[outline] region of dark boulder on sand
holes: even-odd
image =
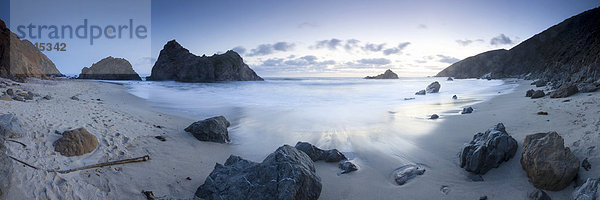
[[[426,93],[438,93],[441,87],[440,83],[436,81],[427,86],[425,90],[426,90]]]
[[[339,167],[342,171],[341,172],[341,174],[349,173],[358,170],[358,167],[356,165],[349,161],[344,161],[339,163]]]
[[[363,79],[397,79],[399,78],[397,74],[393,72],[389,69],[382,74],[375,76],[368,76]]]
[[[552,92],[551,91],[550,98],[561,98],[568,97],[575,94],[579,92],[577,86],[573,85],[564,84],[561,86]]]
[[[471,107],[466,107],[468,108],[463,108],[463,111],[462,109],[461,114],[469,114],[473,112],[475,110]]]
[[[580,186],[573,191],[572,195],[572,199],[575,200],[596,200],[600,199],[600,179],[588,178],[585,183]]]
[[[55,151],[60,153],[62,155],[67,157],[84,155],[93,151],[97,148],[98,144],[97,138],[92,134],[88,132],[85,128],[76,129],[63,132],[62,135],[63,137],[55,141],[53,144]]]
[[[546,94],[541,90],[536,90],[536,92],[535,90],[531,96],[532,99],[535,99],[544,97]]]
[[[81,70],[81,74],[77,77],[80,79],[86,79],[109,80],[141,80],[140,76],[135,72],[130,62],[123,58],[114,58],[110,56],[105,58],[94,64],[90,67],[85,67]]]
[[[322,186],[320,177],[317,174],[313,162],[306,154],[288,145],[284,145],[269,155],[264,159],[262,163],[255,163],[233,155],[228,158],[224,165],[216,164],[214,169],[206,179],[203,185],[198,188],[195,194],[196,197],[209,200],[216,199],[277,199],[281,200],[296,199],[300,199],[315,200],[319,198],[321,192]]]
[[[399,185],[403,185],[405,184],[412,179],[416,177],[425,173],[426,169],[422,165],[414,164],[411,164],[400,167],[393,172],[394,179],[397,184]]]
[[[226,118],[222,116],[215,117],[209,118],[201,121],[195,122],[183,130],[192,134],[196,138],[201,141],[215,142],[220,143],[226,143],[230,141],[227,128],[230,126],[230,122],[226,120]]]
[[[167,43],[161,51],[157,60],[152,69],[151,76],[147,77],[147,80],[156,81],[162,81],[171,80],[183,82],[206,82],[229,81],[262,81],[263,79],[256,74],[243,60],[239,54],[231,50],[223,54],[216,54],[212,56],[197,56],[191,53],[174,40]]]
[[[430,119],[438,119],[439,117],[440,116],[436,114],[432,114],[430,117]]]
[[[527,89],[525,97],[530,97],[534,95],[532,94],[536,91],[532,89],[528,90]]]
[[[15,115],[11,114],[3,114],[1,115],[0,116],[0,139],[5,138],[3,139],[14,138],[19,138],[23,136],[23,132],[22,127],[18,119]]]
[[[475,134],[472,141],[464,146],[460,154],[460,166],[467,171],[477,174],[484,174],[493,168],[497,168],[502,163],[508,160],[514,156],[517,150],[517,141],[507,133],[503,124],[499,123],[485,132]]]
[[[538,80],[532,83],[532,85],[535,85],[537,87],[542,87],[547,85],[547,81],[543,80],[539,79],[541,80]]]
[[[416,91],[415,95],[425,95],[426,93],[426,91],[425,90],[421,90],[417,92]]]
[[[567,187],[576,176],[579,170],[579,159],[572,153],[568,147],[564,148],[564,139],[557,133],[552,131],[547,133],[539,133],[526,136],[523,143],[522,157],[520,161],[523,169],[525,170],[530,181],[536,188],[553,191],[558,191]]]
[[[347,160],[347,158],[340,152],[337,149],[325,150],[320,149],[313,145],[309,143],[305,142],[298,142],[295,146],[295,148],[305,153],[310,157],[312,161],[316,161],[323,160],[327,162],[339,162],[343,160]]]

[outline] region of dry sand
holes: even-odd
[[[113,166],[64,174],[60,174],[36,170],[17,164],[10,188],[5,194],[5,199],[144,199],[141,190],[151,190],[157,197],[173,199],[192,199],[196,188],[202,184],[217,162],[223,163],[234,150],[227,144],[201,142],[182,130],[188,125],[200,119],[187,119],[154,111],[145,101],[130,94],[121,85],[89,81],[66,80],[60,81],[38,81],[24,84],[20,87],[45,96],[50,94],[54,99],[30,102],[0,101],[0,114],[12,113],[18,116],[26,131],[25,137],[18,140],[28,145],[26,149],[15,143],[6,143],[11,155],[43,169],[69,169],[95,163],[149,155],[152,159],[147,162]],[[413,142],[421,148],[405,153],[409,161],[427,165],[427,172],[402,186],[395,185],[392,179],[392,170],[410,162],[404,159],[390,159],[390,155],[382,155],[376,151],[355,156],[359,171],[348,174],[340,175],[336,164],[319,162],[315,163],[323,184],[321,199],[477,199],[485,194],[490,199],[524,199],[534,188],[529,182],[519,162],[523,140],[526,135],[539,132],[556,131],[565,139],[565,145],[571,148],[580,160],[587,157],[592,164],[591,171],[580,170],[580,179],[597,176],[599,171],[596,145],[600,136],[600,96],[596,93],[580,93],[568,98],[570,102],[546,97],[535,100],[524,97],[525,91],[531,88],[528,81],[515,81],[520,84],[513,93],[500,95],[488,101],[474,105],[475,112],[467,115],[454,115],[431,121],[434,130],[430,134],[421,136]],[[474,182],[467,178],[467,173],[459,167],[458,153],[463,144],[470,141],[474,133],[484,131],[499,122],[504,123],[508,132],[519,142],[519,150],[514,158],[487,173],[483,182]],[[62,131],[82,127],[98,137],[99,147],[92,153],[75,157],[65,157],[53,151],[52,143],[60,137],[54,131]],[[573,187],[557,192],[548,192],[553,199],[568,199]],[[159,135],[165,136],[167,141],[163,142],[153,138]],[[442,186],[447,186],[449,191],[446,195],[440,191]],[[545,111],[550,114],[546,116],[536,115],[537,111]],[[80,101],[70,99],[76,94]]]

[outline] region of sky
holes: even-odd
[[[86,19],[99,26],[128,24],[128,19],[134,19],[137,25],[143,25],[149,32],[146,38],[111,39],[99,38],[93,46],[83,39],[63,39],[50,41],[67,43],[71,48],[69,52],[44,52],[54,61],[61,72],[69,74],[79,73],[82,67],[90,65],[109,55],[128,59],[138,73],[148,75],[164,44],[173,39],[196,55],[211,55],[232,49],[240,54],[246,63],[260,75],[266,77],[285,77],[318,76],[324,77],[345,76],[359,77],[379,74],[389,68],[403,77],[431,76],[453,63],[470,56],[494,49],[509,49],[530,37],[572,16],[600,5],[600,0],[555,1],[549,0],[511,0],[493,1],[471,0],[401,1],[313,0],[208,1],[176,0],[128,0],[109,3],[105,1],[90,1],[60,0],[45,4],[38,0],[11,0],[10,10],[20,11],[6,14],[6,3],[10,0],[0,0],[3,4],[0,18],[9,20],[13,33],[18,25],[39,24],[79,25]],[[52,17],[41,13],[50,6],[60,15]],[[42,43],[49,39],[37,39]]]

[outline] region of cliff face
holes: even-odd
[[[592,9],[570,18],[530,38],[509,50],[498,50],[487,52],[465,59],[450,66],[436,75],[443,77],[448,76],[460,78],[472,78],[481,77],[489,73],[491,78],[524,77],[529,74],[529,78],[540,78],[557,85],[570,82],[576,83],[585,82],[592,82],[600,78],[600,7]]]
[[[90,68],[86,67],[83,68],[81,73],[78,78],[81,79],[88,79],[111,80],[141,80],[138,74],[134,71],[130,62],[125,59],[121,58],[114,58],[109,56],[94,64]]]
[[[4,22],[0,19],[0,77],[15,79],[23,79],[28,77],[41,78],[47,78],[47,76],[63,76],[58,70],[52,61],[41,52],[30,42],[26,40],[21,40],[7,28]]]
[[[201,56],[197,56],[191,53],[174,40],[167,43],[161,51],[158,59],[152,69],[151,76],[147,77],[147,80],[159,81],[168,80],[172,80],[184,82],[204,82],[227,81],[261,81],[264,80],[260,77],[244,63],[240,55],[235,52],[230,50],[223,54],[210,56],[211,57]]]

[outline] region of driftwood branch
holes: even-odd
[[[72,172],[77,171],[89,169],[115,165],[122,164],[133,163],[138,162],[142,162],[150,160],[150,156],[146,155],[145,156],[136,158],[121,160],[103,163],[100,163],[86,166],[72,169],[64,170],[48,170],[51,172],[57,172],[63,174]]]
[[[45,171],[51,172],[55,172],[63,174],[87,169],[97,168],[101,167],[108,166],[123,164],[139,162],[142,162],[150,160],[150,159],[149,155],[144,155],[146,156],[129,159],[115,161],[102,163],[95,164],[77,168],[65,170],[47,170]],[[12,159],[18,162],[34,169],[39,170],[39,168],[22,161],[11,156],[8,156]]]
[[[27,146],[27,145],[21,142],[15,140],[9,139],[10,140],[5,140],[7,141],[16,143],[21,144],[25,149]]]

